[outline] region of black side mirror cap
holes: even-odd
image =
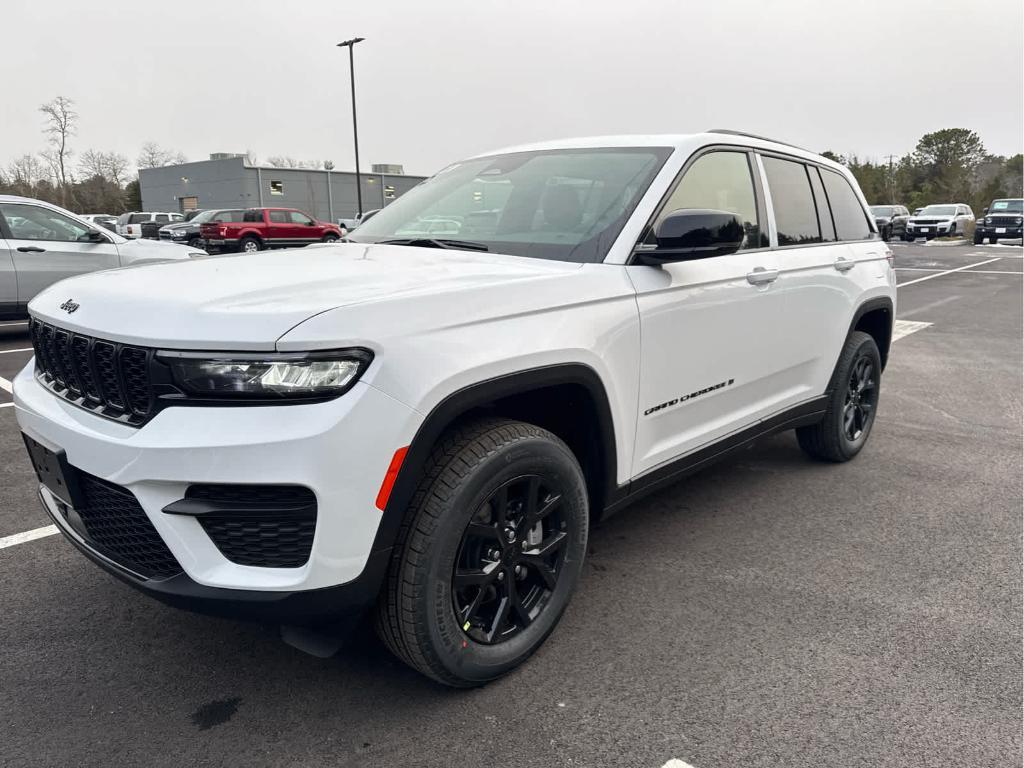
[[[641,246],[633,253],[637,263],[653,265],[733,254],[742,247],[746,232],[742,219],[735,213],[709,209],[681,209],[668,214],[656,225],[654,233],[656,241],[656,246]]]
[[[108,242],[108,238],[103,233],[98,230],[89,230],[86,234],[81,237],[80,240],[93,243],[99,243]]]

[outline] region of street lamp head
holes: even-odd
[[[357,37],[338,43],[336,47],[351,47],[355,44],[361,42],[366,39],[361,37]]]

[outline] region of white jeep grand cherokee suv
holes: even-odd
[[[789,145],[724,130],[694,135],[599,138],[537,144],[472,158],[446,168],[360,226],[347,242],[328,247],[199,260],[76,278],[41,293],[30,305],[35,358],[15,381],[16,414],[39,477],[41,503],[73,544],[103,568],[152,596],[181,607],[307,626],[374,612],[379,633],[396,655],[431,678],[460,687],[495,679],[525,660],[553,630],[578,583],[591,523],[759,436],[795,428],[803,450],[820,460],[847,461],[862,449],[873,425],[894,315],[895,283],[890,257],[851,175],[838,164]],[[422,234],[439,219],[457,231],[440,239]]]

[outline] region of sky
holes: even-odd
[[[991,153],[1021,153],[1024,142],[1024,4],[1019,0],[703,0],[362,0],[263,0],[156,3],[121,0],[8,0],[3,9],[5,75],[0,120],[0,165],[46,146],[38,106],[59,94],[71,98],[80,117],[72,148],[122,152],[133,160],[147,140],[197,160],[213,152],[253,152],[259,160],[279,154],[307,160],[332,160],[340,171],[354,167],[348,57],[335,43],[355,35],[367,38],[355,50],[361,163],[402,163],[407,173],[430,173],[450,162],[491,149],[549,138],[626,133],[687,133],[720,126],[760,134],[817,150],[877,159],[909,152],[924,133],[953,126],[976,130]]]

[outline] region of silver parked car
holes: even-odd
[[[64,278],[83,273],[143,263],[185,259],[206,255],[204,251],[184,246],[145,240],[129,240],[94,224],[61,208],[39,200],[0,194],[0,319],[24,317],[29,300],[42,289]]]

